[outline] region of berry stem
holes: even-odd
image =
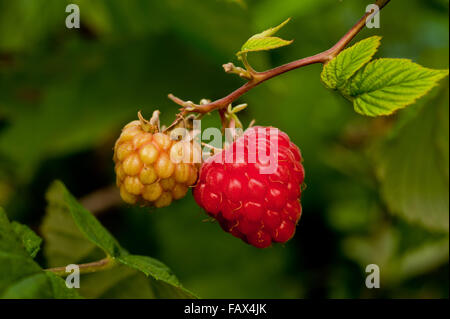
[[[228,95],[210,103],[200,105],[184,101],[172,94],[167,95],[171,100],[182,107],[181,115],[185,115],[192,112],[203,113],[208,113],[216,109],[223,109],[248,91],[269,79],[295,69],[309,65],[319,63],[325,64],[339,54],[356,35],[364,28],[367,17],[375,12],[372,11],[370,12],[366,12],[363,16],[337,43],[327,50],[312,56],[303,58],[280,66],[263,72],[256,72],[248,65],[247,61],[242,61],[247,68],[247,72],[252,76],[246,83]],[[375,4],[379,7],[380,11],[391,0],[377,0]]]
[[[113,267],[115,264],[114,260],[110,257],[106,257],[106,258],[93,262],[78,265],[81,274],[91,273],[108,269]],[[58,276],[64,277],[69,275],[70,273],[66,272],[66,266],[61,266],[63,267],[57,267],[45,269],[45,271],[49,271],[52,272]]]

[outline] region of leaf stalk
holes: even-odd
[[[80,274],[83,274],[96,272],[106,270],[112,268],[115,264],[115,263],[114,259],[108,256],[108,257],[102,259],[94,262],[86,263],[77,265],[79,268]],[[70,272],[66,272],[66,266],[60,266],[62,267],[57,267],[45,269],[45,271],[53,272],[55,275],[63,277],[70,275]]]

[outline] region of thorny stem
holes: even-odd
[[[333,46],[329,49],[315,55],[297,60],[269,70],[262,72],[256,72],[251,68],[246,70],[253,76],[246,83],[228,95],[222,98],[210,103],[200,105],[186,102],[170,93],[168,97],[178,105],[182,106],[180,115],[183,116],[191,112],[204,113],[208,113],[216,109],[224,109],[235,100],[253,88],[269,79],[295,69],[309,65],[319,63],[325,64],[326,63],[338,55],[357,34],[364,28],[367,17],[375,13],[372,11],[364,14],[362,18]],[[375,4],[379,7],[380,11],[391,0],[377,0]],[[247,61],[243,61],[245,66],[249,68]],[[175,121],[179,121],[177,118]]]
[[[115,262],[114,261],[111,257],[106,257],[106,258],[93,262],[78,265],[81,274],[91,273],[108,269],[114,266]],[[70,273],[66,272],[66,266],[61,266],[63,267],[57,267],[45,269],[45,271],[49,271],[52,272],[58,276],[64,277],[69,275]]]

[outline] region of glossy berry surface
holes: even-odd
[[[149,204],[159,207],[169,206],[174,199],[179,199],[185,196],[189,187],[196,182],[198,175],[198,168],[191,161],[180,158],[179,153],[186,150],[185,145],[170,139],[169,135],[159,132],[151,133],[144,130],[140,121],[133,121],[125,126],[114,148],[114,159],[117,185],[120,189],[120,194],[123,200],[130,204]],[[200,148],[196,149],[189,143],[186,154],[194,153],[194,149],[200,153]]]
[[[212,217],[217,220],[225,231],[258,248],[264,248],[270,246],[273,242],[284,243],[293,237],[298,222],[302,212],[300,202],[301,188],[304,178],[304,169],[301,163],[302,157],[299,148],[291,142],[287,134],[275,128],[267,127],[254,127],[249,129],[230,146],[206,160],[201,167],[198,183],[193,192],[196,202]]]

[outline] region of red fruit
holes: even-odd
[[[197,186],[193,190],[195,200],[207,213],[218,221],[222,229],[241,239],[245,242],[259,248],[264,248],[270,246],[272,242],[285,243],[294,236],[296,226],[301,216],[301,207],[300,202],[301,188],[304,178],[304,169],[301,163],[302,159],[300,149],[291,142],[287,134],[273,127],[254,127],[249,129],[231,145],[223,151],[216,154],[205,161],[201,167]]]

